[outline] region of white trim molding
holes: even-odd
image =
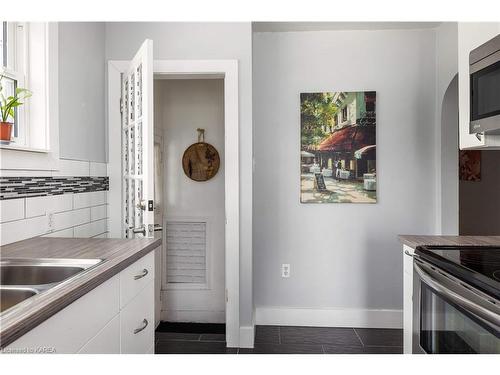
[[[402,310],[364,309],[323,309],[301,308],[275,307],[256,307],[256,325],[263,325],[304,326],[329,327],[379,328],[402,328],[403,316]]]
[[[253,348],[254,346],[255,330],[255,325],[251,326],[244,326],[240,327],[240,348]]]

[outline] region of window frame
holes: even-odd
[[[7,62],[6,66],[2,66],[3,73],[5,77],[14,81],[14,90],[18,87],[25,87],[29,81],[27,75],[27,63],[28,55],[27,48],[28,44],[27,37],[29,24],[22,22],[7,22],[3,21],[2,26],[6,25],[7,35],[6,41],[7,45],[6,58]],[[14,135],[17,131],[17,136],[14,136],[11,142],[16,146],[25,147],[29,145],[29,123],[29,100],[24,105],[17,108],[14,120]]]

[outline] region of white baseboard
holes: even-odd
[[[254,347],[255,327],[256,326],[242,326],[244,327],[240,327],[240,348],[252,348]]]
[[[225,323],[225,311],[214,311],[192,310],[162,310],[160,316],[162,321],[177,322],[186,322],[209,323]]]
[[[402,310],[350,309],[316,309],[298,308],[276,307],[256,307],[256,325],[282,325],[305,326],[340,327],[371,328],[402,328],[403,324],[403,317]]]

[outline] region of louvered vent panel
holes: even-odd
[[[176,284],[182,283],[187,284],[202,284],[206,283],[206,222],[192,222],[170,221],[166,224],[167,246],[167,283]]]

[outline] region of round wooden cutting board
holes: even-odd
[[[220,164],[220,158],[217,150],[210,144],[203,142],[197,142],[188,147],[184,153],[182,161],[183,169],[187,177],[195,181],[207,181],[214,177],[218,172]]]

